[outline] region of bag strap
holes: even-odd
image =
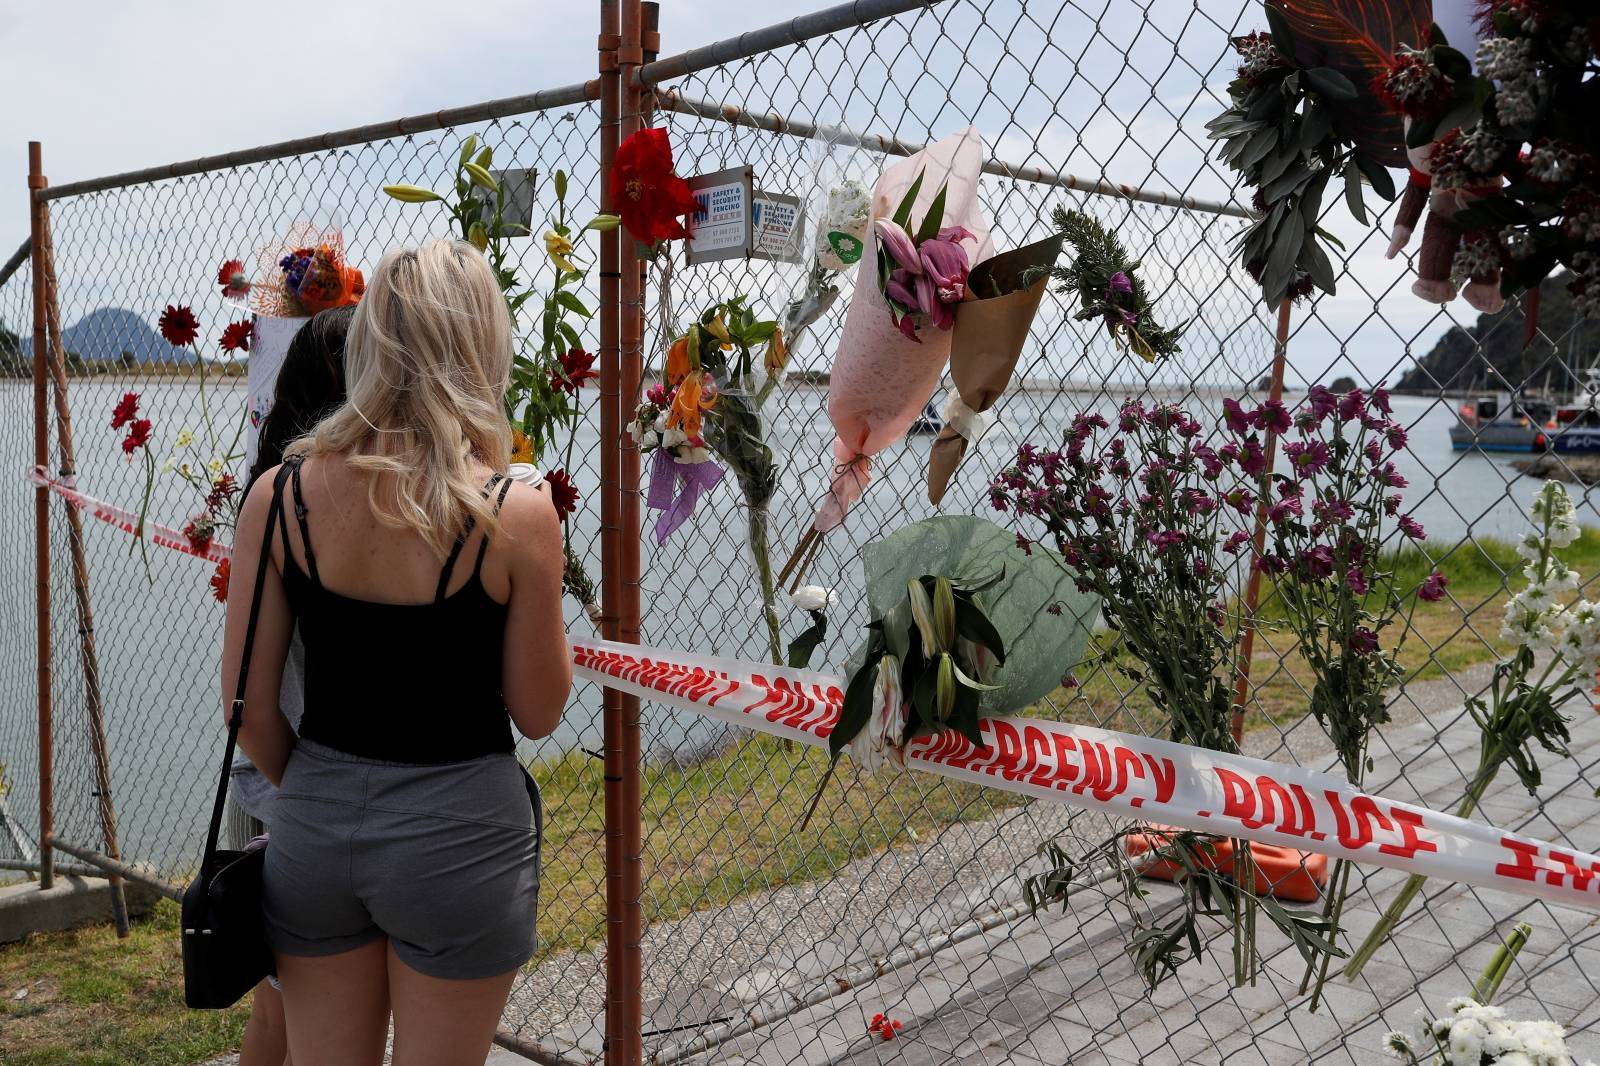
[[[241,726],[247,680],[252,657],[266,575],[270,562],[270,550],[274,529],[282,510],[282,494],[291,469],[290,464],[283,464],[274,481],[273,492],[265,524],[265,531],[252,593],[252,599],[242,649],[235,696],[232,704],[223,762],[201,866],[202,896],[207,892],[214,873],[214,861],[238,735]]]

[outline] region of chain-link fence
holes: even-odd
[[[1309,1012],[1295,950],[1264,932],[1262,979],[1234,988],[1219,946],[1151,993],[1122,950],[1130,906],[1159,914],[1170,894],[1129,902],[1116,884],[1083,886],[1057,914],[1029,918],[1021,888],[1047,838],[1084,850],[1117,828],[1105,817],[911,773],[860,775],[844,763],[805,833],[798,823],[824,771],[824,757],[647,703],[642,724],[644,1049],[656,1061],[1102,1061],[1375,1061],[1381,1035],[1467,991],[1499,937],[1521,919],[1537,930],[1501,995],[1528,1016],[1553,1017],[1593,1041],[1600,1021],[1600,938],[1588,914],[1499,894],[1436,884],[1380,960]],[[1022,441],[1054,441],[1073,413],[1133,397],[1172,400],[1209,415],[1271,374],[1275,325],[1231,248],[1249,213],[1201,133],[1235,73],[1228,37],[1258,27],[1260,8],[1243,0],[947,1],[880,16],[867,4],[823,34],[796,21],[770,50],[728,49],[644,79],[647,121],[670,131],[680,174],[750,165],[758,189],[800,197],[813,221],[829,190],[970,123],[989,152],[980,199],[1002,248],[1046,236],[1057,204],[1090,212],[1134,251],[1164,320],[1187,322],[1181,357],[1146,366],[1047,297],[995,429],[968,454],[940,508],[926,502],[927,437],[915,435],[881,455],[865,497],[825,542],[807,578],[840,594],[816,662],[842,669],[867,624],[860,549],[886,531],[933,514],[987,513],[986,482]],[[328,147],[57,197],[49,202],[76,437],[77,485],[90,495],[136,508],[145,470],[122,456],[107,421],[124,391],[139,392],[158,459],[205,420],[245,418],[241,376],[139,348],[167,303],[193,303],[208,339],[237,315],[211,295],[217,265],[252,254],[300,220],[341,226],[353,263],[449,230],[443,214],[385,198],[381,184],[443,180],[469,133],[495,146],[495,165],[536,171],[535,233],[552,207],[552,174],[570,174],[569,213],[581,219],[599,207],[600,107],[565,98],[408,135],[398,123]],[[1407,381],[1395,408],[1412,439],[1400,460],[1435,561],[1486,575],[1422,623],[1365,785],[1439,810],[1455,804],[1472,770],[1477,734],[1462,702],[1485,687],[1514,560],[1499,543],[1524,529],[1536,481],[1504,458],[1450,447],[1460,396],[1487,389],[1572,389],[1595,356],[1597,332],[1552,312],[1518,364],[1525,380],[1495,381],[1492,368],[1523,323],[1517,308],[1482,327],[1411,297],[1407,261],[1380,258],[1387,226],[1356,228],[1336,203],[1324,223],[1344,240],[1338,292],[1293,309],[1286,389],[1349,376],[1360,386]],[[209,598],[207,565],[92,524],[85,539],[121,854],[172,882],[193,871],[217,753],[214,678],[222,610]],[[547,797],[540,953],[513,991],[505,1031],[566,1061],[597,1061],[606,1051],[604,783],[598,691],[580,685],[557,735],[522,749]],[[742,501],[730,478],[664,546],[645,538],[641,627],[646,643],[758,660],[769,656]],[[32,495],[18,482],[0,505],[18,548],[0,561],[0,759],[4,772],[0,859],[27,863],[38,796],[30,529]],[[779,560],[809,524],[832,470],[825,382],[848,300],[842,297],[792,344],[791,379],[762,412],[781,475],[769,515]],[[98,851],[102,837],[65,523],[53,521],[51,545],[56,835]],[[803,291],[810,266],[743,260],[691,266],[671,256],[650,268],[645,289],[646,367],[700,308],[739,294],[776,319]],[[1289,634],[1265,622],[1257,640],[1244,750],[1324,769],[1331,762]],[[1479,817],[1586,851],[1600,748],[1589,717],[1576,723],[1572,759],[1552,760],[1539,797],[1493,792]],[[1033,712],[1141,733],[1158,727],[1126,680],[1096,668]],[[569,470],[586,497],[572,523],[573,546],[598,577],[600,454],[598,399],[588,391]],[[8,377],[0,447],[18,472],[32,464],[32,387]],[[1350,930],[1360,937],[1398,880],[1392,873],[1358,871]],[[0,325],[25,335],[33,320],[27,263],[0,286]],[[180,479],[159,475],[150,515],[179,526],[192,504]],[[909,1023],[893,1044],[867,1032],[878,1011]],[[517,243],[521,270],[538,270],[545,252],[537,239]],[[784,620],[787,639],[808,623],[798,610]],[[575,605],[570,626],[593,632]]]

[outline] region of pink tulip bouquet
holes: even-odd
[[[920,344],[919,331],[927,325],[948,332],[955,324],[954,307],[966,297],[970,260],[960,241],[977,241],[977,237],[962,225],[943,226],[947,186],[941,187],[913,235],[909,228],[911,212],[925,175],[919,173],[890,220],[879,218],[873,223],[877,239],[877,262],[879,283],[895,326],[909,339]]]

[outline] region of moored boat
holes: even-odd
[[[1490,396],[1465,403],[1459,408],[1457,422],[1450,427],[1449,433],[1453,449],[1507,452],[1542,452],[1549,448],[1555,425],[1553,407],[1548,403]]]

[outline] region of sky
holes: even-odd
[[[46,173],[56,184],[586,80],[594,75],[596,18],[589,4],[482,0],[446,5],[408,0],[347,0],[318,6],[316,18],[278,17],[265,7],[175,0],[54,0],[47,4],[0,0],[6,107],[0,110],[0,159],[9,159],[15,194],[0,209],[0,255],[26,237],[26,141],[43,140]],[[690,81],[684,88],[703,96],[927,139],[974,121],[994,155],[1009,161],[1217,198],[1229,196],[1232,177],[1208,161],[1203,125],[1217,111],[1230,68],[1226,36],[1256,27],[1246,0],[1094,0],[1090,2],[975,5],[952,0],[907,31],[898,27],[814,52],[796,77],[786,55]],[[1405,264],[1381,259],[1382,235],[1355,225],[1339,211],[1330,226],[1351,245],[1353,280],[1306,312],[1297,339],[1298,367],[1306,381],[1355,370],[1375,381],[1427,349],[1450,320],[1406,294]],[[1173,316],[1200,315],[1227,254],[1221,246],[1237,226],[1170,225],[1159,211],[1129,229],[1132,245],[1149,229],[1152,281],[1174,283]],[[816,0],[771,0],[759,6],[722,0],[664,0],[661,17],[664,53],[685,49],[815,10]],[[687,154],[706,171],[739,149],[720,127],[678,121]],[[768,167],[802,195],[815,152],[796,150]],[[1036,185],[1016,209],[1047,215],[1046,191]],[[1225,315],[1234,320],[1248,311],[1248,295],[1235,285]],[[1183,241],[1212,246],[1200,258]]]

